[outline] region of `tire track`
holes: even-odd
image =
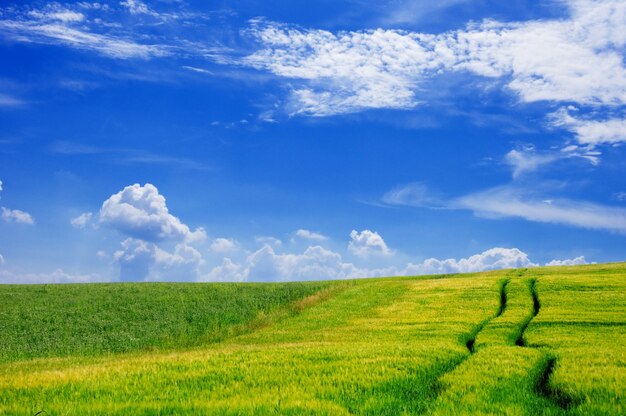
[[[499,293],[499,303],[498,308],[495,314],[479,323],[472,331],[465,335],[465,345],[471,355],[476,352],[475,345],[476,339],[479,333],[493,320],[501,316],[505,311],[507,303],[507,295],[506,288],[510,281],[510,278],[506,278],[499,281],[498,285]],[[470,358],[468,356],[464,359]],[[462,360],[457,366],[461,364]]]
[[[562,390],[554,386],[550,381],[557,364],[557,357],[550,351],[545,352],[545,349],[528,345],[524,336],[527,329],[532,320],[539,314],[541,307],[537,289],[537,279],[533,278],[527,280],[530,292],[533,302],[533,309],[531,315],[522,323],[518,337],[516,341],[517,346],[537,349],[543,352],[544,358],[539,364],[538,375],[534,384],[534,389],[537,394],[549,400],[562,409],[567,410],[578,404],[577,400]]]

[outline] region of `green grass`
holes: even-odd
[[[313,282],[309,283],[269,284],[201,284],[141,283],[70,285],[0,285],[0,362],[39,357],[53,357],[73,355],[93,355],[151,349],[180,348],[215,342],[270,322],[293,302],[320,291],[342,285],[336,282]]]
[[[2,319],[0,335],[12,341],[1,347],[5,363],[0,364],[0,414],[32,415],[43,410],[48,415],[136,415],[197,414],[220,415],[276,415],[545,414],[623,414],[626,390],[626,264],[562,268],[543,268],[440,277],[371,279],[346,282],[269,285],[162,285],[0,286],[1,300],[14,299],[0,308]],[[31,340],[51,336],[57,343],[42,349],[29,349],[15,336],[30,331]],[[105,331],[93,329],[94,323],[119,311],[124,317],[115,317]],[[38,298],[44,306],[34,311],[23,306]],[[125,340],[130,334],[141,340],[126,348]],[[75,317],[48,321],[47,317],[54,309],[56,316]],[[196,311],[203,318],[188,322]],[[28,319],[16,312],[26,310]],[[156,322],[146,322],[156,314]],[[92,313],[76,315],[80,310]]]

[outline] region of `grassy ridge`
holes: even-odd
[[[42,410],[53,415],[138,415],[197,414],[220,415],[285,415],[536,414],[571,415],[594,414],[623,414],[626,395],[626,326],[626,264],[617,264],[567,268],[544,268],[463,275],[440,278],[406,278],[359,280],[329,295],[322,303],[310,299],[298,304],[299,314],[283,314],[271,325],[211,344],[170,351],[138,351],[126,354],[27,360],[0,364],[0,414],[31,415]]]
[[[76,355],[92,355],[164,348],[182,348],[220,340],[260,324],[264,320],[269,322],[273,311],[326,288],[337,287],[338,282],[304,282],[284,284],[192,284],[176,283],[61,285],[0,285],[0,362],[31,358]]]

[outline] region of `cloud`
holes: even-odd
[[[0,207],[0,211],[1,213],[0,217],[6,222],[13,222],[23,224],[33,225],[35,222],[32,216],[28,213],[20,210],[14,209],[9,209],[5,207]]]
[[[18,107],[22,106],[26,103],[25,102],[21,100],[6,94],[0,93],[0,107]]]
[[[569,109],[563,108],[551,114],[551,121],[553,125],[566,128],[574,133],[578,143],[592,147],[603,144],[613,144],[626,142],[626,117],[594,120],[594,119],[572,116],[571,113],[578,110],[571,106]]]
[[[538,266],[530,261],[527,254],[516,248],[503,248],[495,247],[487,250],[479,254],[457,260],[453,259],[440,260],[433,258],[428,259],[419,264],[410,263],[401,273],[407,275],[439,274],[480,272],[489,270],[515,268],[530,267]]]
[[[241,64],[271,73],[284,80],[289,93],[284,110],[290,114],[322,117],[363,111],[371,109],[411,109],[429,100],[431,92],[444,77],[465,74],[491,79],[490,86],[500,85],[523,103],[547,102],[551,104],[576,105],[585,109],[584,116],[571,116],[565,110],[548,116],[549,124],[571,131],[581,147],[562,152],[538,152],[533,155],[516,150],[509,154],[508,163],[515,167],[514,175],[518,177],[555,161],[575,157],[583,158],[594,164],[598,164],[600,154],[594,151],[594,146],[626,142],[626,118],[618,111],[626,106],[626,57],[625,51],[626,3],[620,0],[600,0],[596,1],[564,0],[568,15],[564,18],[508,22],[489,20],[470,23],[463,29],[434,34],[402,30],[370,30],[333,32],[299,27],[258,19],[253,20],[247,33],[260,45],[257,50],[243,59]],[[462,1],[451,0],[429,7],[416,2],[401,2],[394,15],[388,16],[393,21],[400,22],[433,9],[453,5]]]
[[[402,1],[383,2],[379,11],[386,14],[382,20],[386,24],[391,25],[411,23],[413,24],[431,17],[432,15],[459,4],[467,3],[470,0],[441,0],[434,2],[429,2],[410,0],[400,0]]]
[[[471,210],[479,217],[497,220],[515,218],[536,222],[558,224],[590,229],[626,233],[626,209],[620,207],[608,206],[586,201],[573,200],[552,195],[553,190],[559,190],[552,184],[538,182],[529,187],[523,181],[487,189],[455,198],[443,199],[437,198],[438,206],[429,205],[421,202],[435,200],[430,196],[431,192],[423,185],[415,187],[412,183],[404,187],[398,187],[383,196],[382,201],[390,205],[401,205],[435,209],[440,208],[455,210]],[[416,189],[416,198],[412,193]]]
[[[534,145],[526,145],[510,151],[506,154],[504,160],[513,170],[512,174],[515,179],[538,170],[544,166],[564,159],[579,158],[584,159],[593,165],[599,165],[599,160],[600,152],[587,149],[582,149],[577,146],[573,145],[568,146],[558,151],[553,150],[541,152],[537,151]]]
[[[224,258],[221,264],[213,269],[207,274],[201,276],[199,280],[208,281],[293,280],[336,279],[436,274],[465,273],[507,268],[534,267],[538,265],[530,261],[527,254],[516,248],[493,248],[467,258],[441,260],[430,258],[421,263],[409,263],[404,267],[388,267],[376,269],[360,268],[351,263],[345,262],[340,254],[319,246],[311,246],[302,253],[278,253],[268,245],[249,255],[242,263],[237,263],[229,258]]]
[[[198,281],[217,281],[240,282],[248,280],[248,271],[242,266],[233,262],[230,258],[224,258],[221,264],[213,268],[209,273],[199,277]]]
[[[136,184],[126,187],[121,191],[113,195],[104,202],[99,213],[99,220],[101,224],[117,230],[126,235],[134,238],[154,242],[167,240],[192,242],[206,239],[206,233],[201,227],[193,231],[176,217],[169,213],[165,199],[154,185],[148,183],[143,186]]]
[[[61,269],[58,269],[50,273],[25,273],[6,270],[0,270],[0,284],[49,284],[72,283],[79,283],[100,282],[109,281],[109,279],[104,278],[96,274],[74,274],[68,273]]]
[[[129,238],[121,243],[122,248],[114,253],[114,260],[120,267],[120,278],[124,281],[148,280],[153,281],[194,280],[198,277],[199,269],[204,263],[202,256],[198,250],[184,243],[177,244],[171,253],[150,242]]]
[[[52,3],[42,9],[32,9],[25,11],[16,8],[0,9],[0,35],[17,42],[22,42],[59,45],[85,50],[94,51],[111,58],[122,59],[138,58],[143,59],[168,56],[170,53],[165,45],[139,43],[127,34],[116,35],[111,30],[101,33],[97,32],[102,30],[93,22],[101,22],[100,18],[88,20],[82,12],[70,9],[57,3]],[[86,8],[90,11],[101,12],[105,9]]]
[[[340,254],[331,251],[319,246],[308,247],[302,254],[284,253],[277,253],[270,245],[265,245],[260,249],[246,257],[243,265],[236,264],[228,258],[224,259],[223,263],[201,278],[201,280],[234,280],[238,281],[249,280],[278,280],[283,281],[287,280],[338,279],[356,276],[356,267],[349,263],[344,263]]]
[[[259,243],[264,245],[266,244],[276,248],[277,247],[281,247],[283,242],[279,239],[272,236],[255,236],[255,241]]]
[[[93,215],[91,212],[87,212],[81,214],[70,221],[71,225],[75,227],[76,228],[84,229],[89,222],[91,221]]]
[[[425,184],[419,182],[409,183],[409,184],[397,187],[386,193],[382,198],[383,203],[391,205],[400,205],[418,207],[430,207],[428,208],[442,207],[445,203],[442,199],[432,193]]]
[[[351,240],[348,245],[348,250],[354,254],[361,257],[378,256],[388,256],[394,253],[389,249],[381,236],[377,233],[366,229],[360,232],[360,233],[355,230],[351,231],[350,236]]]
[[[626,201],[626,192],[617,192],[613,194],[613,198],[616,200],[621,201]]]
[[[0,253],[0,265],[4,264],[4,258]]]
[[[626,233],[626,209],[601,205],[583,201],[577,201],[561,198],[549,198],[539,195],[533,191],[513,186],[502,186],[467,195],[452,201],[451,205],[458,209],[469,209],[479,216],[489,218],[520,218],[531,221],[537,222],[561,224],[590,229],[605,230],[622,233]]]
[[[215,253],[221,253],[221,254],[235,251],[239,249],[239,245],[236,240],[232,239],[224,238],[217,238],[210,244],[210,250]]]
[[[328,237],[325,236],[319,233],[304,229],[299,229],[295,232],[295,236],[301,239],[312,241],[322,242],[328,240]]]
[[[119,3],[128,9],[131,14],[150,14],[151,12],[146,4],[138,0],[126,0]]]
[[[546,266],[566,266],[583,265],[588,264],[584,256],[580,256],[575,258],[562,260],[553,260],[547,263],[546,262]]]

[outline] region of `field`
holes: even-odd
[[[140,415],[193,414],[226,415],[341,415],[480,414],[613,415],[626,412],[626,264],[508,270],[464,275],[414,277],[328,282],[266,284],[121,284],[46,286],[0,285],[0,414],[14,415]]]

